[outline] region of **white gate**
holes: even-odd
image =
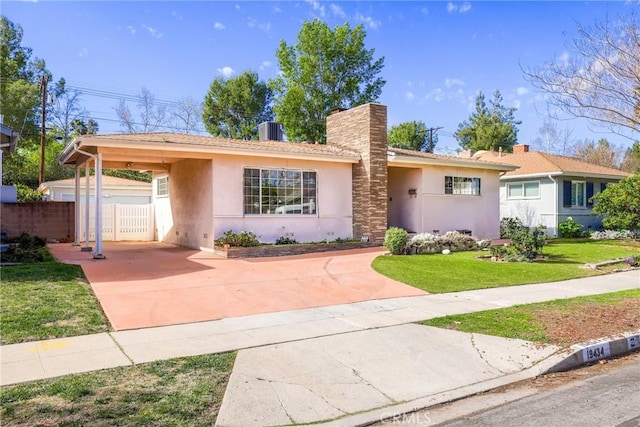
[[[102,237],[103,241],[154,241],[154,225],[153,204],[140,205],[122,204],[102,204]],[[95,241],[95,207],[90,205],[89,241]],[[80,207],[80,236],[79,241],[85,241],[85,207],[83,203]]]

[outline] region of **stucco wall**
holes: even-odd
[[[421,212],[421,201],[418,195],[422,186],[421,184],[422,170],[419,168],[409,168],[389,167],[388,172],[388,223],[389,227],[399,227],[411,232],[417,232],[422,229]],[[409,189],[416,189],[416,195],[409,195]]]
[[[9,238],[17,237],[24,233],[38,236],[45,239],[53,239],[65,242],[69,242],[74,240],[75,226],[75,210],[73,202],[28,202],[26,203],[2,203],[0,206],[0,227],[7,232]]]
[[[158,240],[191,248],[213,247],[213,240],[212,173],[212,160],[195,160],[191,159],[178,162],[172,164],[169,176],[169,197],[156,198],[156,221],[158,233]],[[154,193],[156,184],[154,181]]]
[[[213,233],[216,239],[229,229],[235,232],[252,231],[257,234],[262,242],[271,243],[281,236],[289,236],[300,242],[331,240],[338,238],[347,238],[352,236],[351,171],[352,167],[351,163],[331,163],[314,161],[237,156],[216,156],[213,160]],[[245,167],[296,169],[317,171],[317,215],[244,215],[243,198],[243,172]]]
[[[432,232],[436,230],[442,233],[453,230],[471,230],[474,236],[481,238],[499,238],[500,200],[500,184],[498,171],[438,166],[431,166],[422,170],[422,178],[421,185],[418,189],[418,197],[421,203],[421,217],[422,223],[418,232]],[[477,178],[481,178],[481,195],[449,195],[444,193],[444,176],[453,176]]]

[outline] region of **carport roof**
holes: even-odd
[[[289,158],[348,163],[357,163],[360,157],[357,153],[333,146],[316,144],[298,143],[279,141],[250,141],[170,133],[147,133],[143,134],[120,134],[84,135],[76,138],[67,146],[60,157],[60,161],[65,164],[83,164],[88,157],[77,149],[92,154],[103,153],[104,168],[127,168],[153,170],[166,169],[166,164],[189,158],[209,158],[214,154],[222,154],[267,157]]]

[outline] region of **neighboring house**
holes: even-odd
[[[102,204],[150,204],[152,201],[152,183],[114,177],[106,175],[102,177]],[[41,184],[38,189],[43,192],[47,201],[75,201],[75,178],[52,181],[48,181]],[[95,195],[95,176],[89,176],[90,192],[90,199],[93,203]],[[82,203],[86,197],[85,186],[86,182],[83,176],[80,181],[81,188],[80,197]]]
[[[517,217],[526,225],[532,226],[543,225],[550,236],[558,236],[557,225],[571,217],[583,225],[585,230],[602,228],[602,218],[591,214],[593,204],[590,200],[593,195],[605,189],[608,184],[615,183],[630,174],[625,172],[592,164],[573,158],[533,151],[529,151],[529,145],[515,145],[513,153],[507,153],[482,151],[472,154],[472,158],[511,164],[518,166],[518,170],[507,172],[501,177],[500,194],[500,217]]]
[[[2,184],[1,180],[2,174],[2,163],[4,154],[14,152],[16,148],[19,134],[11,128],[0,123],[0,198],[0,202],[7,203],[17,203],[17,190],[15,186],[10,186]]]
[[[381,243],[388,226],[400,226],[412,232],[467,230],[479,237],[494,238],[499,236],[499,202],[500,174],[517,168],[504,163],[437,155],[387,147],[387,108],[379,104],[368,104],[337,112],[327,117],[327,144],[294,143],[274,140],[246,141],[166,133],[79,136],[65,149],[60,161],[82,167],[88,162],[99,163],[101,168],[125,168],[154,171],[153,195],[157,239],[162,241],[194,248],[212,248],[213,240],[227,231],[254,231],[263,242],[273,242],[280,236],[291,237],[301,242],[353,238]]]

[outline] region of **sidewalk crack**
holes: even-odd
[[[108,336],[109,336],[116,346],[129,361],[131,365],[135,365],[136,364],[132,358],[128,355],[121,344],[115,339],[111,333],[112,332],[107,332]]]
[[[475,340],[475,336],[472,332],[470,335],[470,341],[472,346],[476,351],[480,358],[485,364],[491,368],[496,370],[501,373],[505,375],[509,373],[507,372],[506,372],[494,366],[485,358],[483,353],[477,346]]]
[[[270,386],[278,399],[283,410],[288,419],[290,420],[291,424],[296,424],[296,422],[291,416],[288,412],[285,406],[283,401],[275,387],[274,387],[272,382],[268,380],[265,381],[268,381]]]

